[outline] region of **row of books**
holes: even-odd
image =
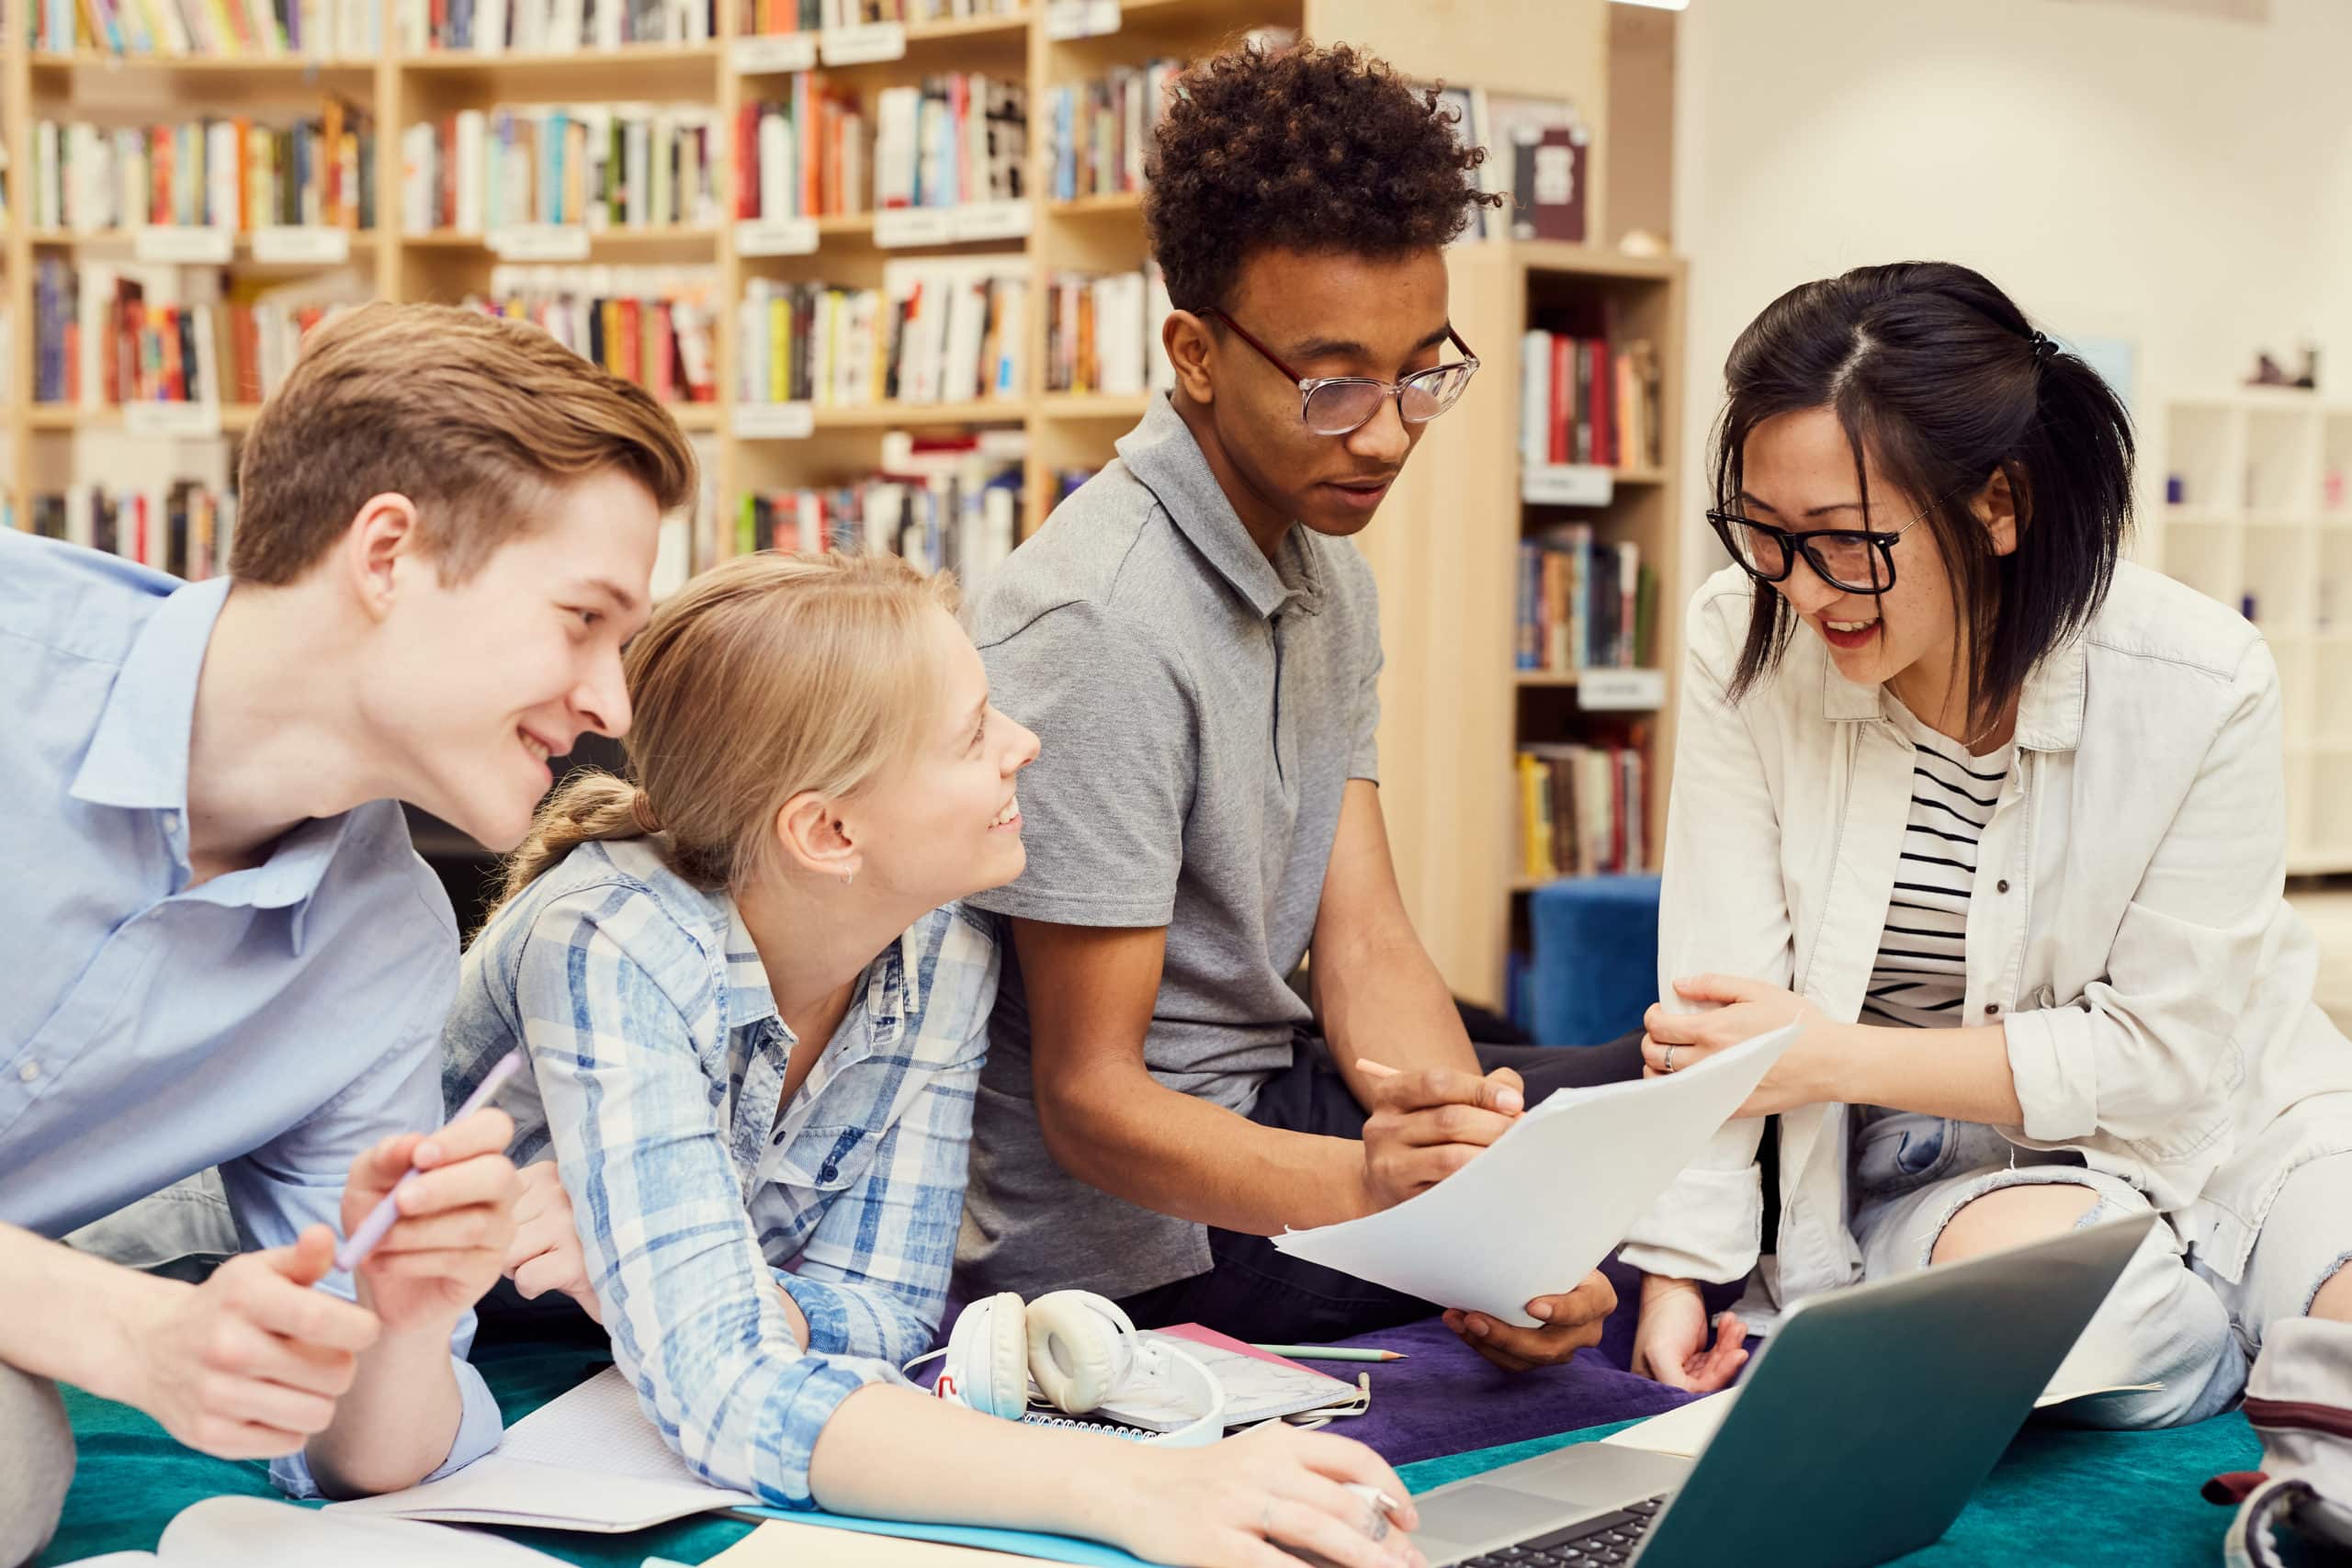
[[[711,0],[398,0],[398,33],[407,52],[461,51],[483,55],[568,53],[635,45],[706,43],[716,36]]]
[[[375,136],[367,114],[330,96],[318,114],[275,126],[241,118],[209,118],[137,128],[40,119],[34,127],[30,213],[35,227],[92,232],[151,224],[205,225],[244,231],[273,225],[322,225],[368,229],[375,223]]]
[[[1645,870],[1647,814],[1645,747],[1637,739],[1631,744],[1539,744],[1521,747],[1516,758],[1521,875],[1532,879],[1631,873]]]
[[[1046,384],[1047,391],[1130,395],[1172,389],[1175,379],[1159,332],[1171,308],[1159,268],[1150,265],[1142,271],[1102,276],[1058,274],[1050,280],[1047,298]]]
[[[751,279],[738,310],[739,400],[747,403],[806,402],[827,407],[867,405],[882,400],[925,404],[1021,397],[1023,388],[1027,281],[1016,257],[933,258],[886,264],[882,288],[876,289]]]
[[[35,0],[30,8],[30,46],[35,53],[67,54],[85,51],[134,57],[301,57],[325,59],[371,59],[383,52],[382,9],[378,0]]]
[[[408,233],[440,230],[472,234],[519,226],[571,224],[594,230],[715,224],[721,213],[717,161],[725,153],[717,135],[715,111],[704,106],[598,105],[505,107],[464,112],[409,127],[402,139],[402,215]]]
[[[1640,338],[1619,347],[1603,337],[1583,337],[1532,329],[1523,335],[1521,349],[1521,451],[1525,465],[1593,464],[1610,468],[1657,467],[1663,463],[1662,378],[1658,357],[1651,342]]]
[[[875,96],[874,209],[899,208],[944,208],[1025,197],[1027,96],[1025,85],[977,72],[925,78],[922,85],[886,88]]]
[[[1023,9],[1027,0],[745,0],[741,15],[741,30],[748,34],[771,35],[842,28],[885,22],[921,23],[1014,14]]]
[[[1163,57],[1139,66],[1117,66],[1106,77],[1053,87],[1048,106],[1049,141],[1054,152],[1051,194],[1054,199],[1139,192],[1144,188],[1147,154],[1172,79],[1182,70],[1182,62]]]
[[[1642,663],[1655,614],[1656,578],[1634,542],[1597,542],[1589,524],[1560,525],[1520,545],[1515,663],[1520,670],[1563,672],[1593,668],[1634,668]]]
[[[741,107],[734,135],[733,165],[736,183],[736,217],[741,220],[806,218],[857,213],[867,209],[867,128],[856,96],[832,88],[814,72],[791,74],[782,100],[746,102]]]
[[[827,549],[887,551],[898,554],[924,571],[954,570],[970,599],[1015,547],[1021,505],[1022,465],[1019,457],[988,446],[978,436],[922,441],[894,431],[885,440],[879,471],[854,484],[817,489],[747,491],[739,498],[735,521],[737,552],[771,549],[801,554]]]
[[[306,333],[367,297],[366,283],[348,277],[317,279],[227,299],[220,296],[217,275],[196,269],[87,264],[78,268],[46,255],[35,263],[35,400],[93,407],[138,403],[254,403],[263,400],[291,368]]]
[[[31,496],[28,522],[35,534],[106,552],[193,581],[221,574],[227,570],[237,510],[237,494],[188,479],[165,485],[126,489],[90,484]]]
[[[1476,175],[1480,190],[1508,197],[1501,206],[1476,209],[1466,238],[1542,239],[1581,243],[1587,237],[1589,133],[1575,104],[1562,100],[1490,93],[1483,88],[1443,88],[1444,111],[1453,116],[1457,138],[1464,146],[1485,150]]]
[[[466,303],[491,315],[533,321],[580,355],[645,389],[664,402],[708,402],[716,400],[715,327],[716,275],[709,267],[501,266],[492,269],[487,293],[469,297]]]

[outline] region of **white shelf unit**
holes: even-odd
[[[2141,559],[2245,615],[2263,631],[2279,667],[2289,818],[2288,868],[2290,874],[2352,873],[2352,403],[2329,402],[2312,391],[2249,388],[2240,391],[2161,400],[2143,428]]]

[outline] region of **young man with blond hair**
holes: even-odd
[[[250,434],[240,462],[241,515],[227,578],[189,584],[85,550],[0,532],[0,863],[10,869],[0,931],[12,978],[0,1001],[0,1565],[26,1560],[52,1532],[74,1456],[55,1382],[133,1404],[188,1445],[225,1458],[270,1459],[279,1486],[300,1496],[396,1490],[463,1465],[497,1443],[498,1411],[462,1354],[513,1228],[507,1118],[492,1109],[442,1128],[439,1037],[457,977],[458,932],[446,894],[413,852],[399,802],[415,803],[497,849],[516,843],[550,781],[547,763],[591,729],[617,737],[629,722],[617,653],[643,618],[660,516],[692,493],[694,456],[659,404],[529,328],[446,308],[374,306],[322,328]],[[53,1237],[217,1164],[244,1250],[198,1285],[154,1278],[69,1248]],[[334,1271],[333,1249],[413,1165],[399,1221],[354,1277]]]

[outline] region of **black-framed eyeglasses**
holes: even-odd
[[[1849,530],[1790,531],[1730,513],[1710,510],[1704,514],[1735,561],[1760,583],[1777,584],[1788,580],[1800,552],[1816,575],[1834,587],[1848,592],[1880,593],[1891,589],[1895,581],[1893,545],[1942,503],[1940,498],[1894,531]]]
[[[1217,317],[1246,343],[1299,387],[1302,420],[1315,434],[1336,436],[1351,434],[1374,419],[1383,402],[1395,398],[1402,420],[1413,423],[1427,423],[1453,407],[1481,363],[1449,323],[1447,338],[1464,358],[1409,375],[1394,383],[1359,377],[1307,378],[1299,375],[1224,311],[1211,307],[1198,314]]]

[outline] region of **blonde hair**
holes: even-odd
[[[661,606],[625,654],[624,670],[636,716],[625,743],[628,778],[592,770],[571,777],[541,806],[528,836],[506,862],[499,908],[584,841],[650,837],[673,872],[707,892],[739,884],[762,865],[776,809],[804,790],[836,798],[852,797],[908,755],[934,719],[944,676],[930,610],[955,610],[956,586],[948,573],[926,578],[896,556],[829,552],[820,556],[755,555],[733,559],[695,579]]]
[[[665,513],[685,504],[695,487],[695,454],[669,412],[650,394],[573,354],[537,326],[449,306],[378,302],[344,315],[312,332],[282,385],[263,406],[243,447],[231,575],[241,581],[280,586],[299,580],[325,554],[369,498],[389,492],[405,495],[418,507],[421,543],[447,583],[462,582],[532,520],[553,490],[596,473],[616,468],[639,482]]]

